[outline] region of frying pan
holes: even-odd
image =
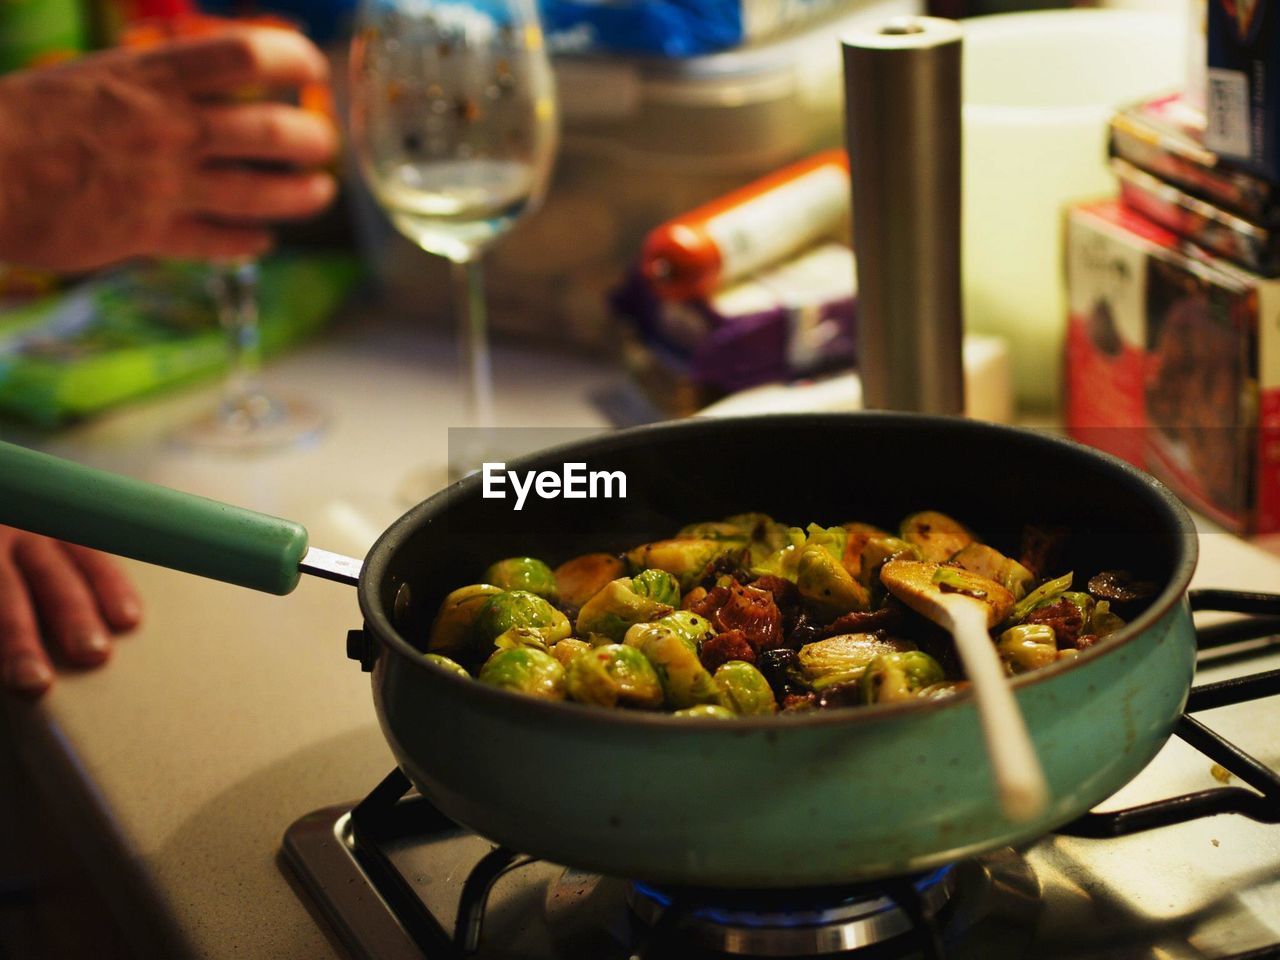
[[[1085,812],[1125,784],[1159,751],[1183,708],[1193,672],[1194,636],[1186,590],[1196,562],[1197,538],[1185,508],[1154,479],[1107,455],[1048,435],[959,419],[908,414],[856,413],[676,422],[610,434],[547,451],[508,466],[520,470],[559,470],[566,461],[627,474],[626,498],[529,500],[516,512],[512,500],[485,499],[479,475],[466,478],[407,512],[374,543],[357,581],[363,628],[350,634],[350,653],[371,671],[374,705],[385,737],[406,774],[444,813],[494,841],[562,864],[655,882],[736,887],[797,887],[866,879],[922,869],[1035,837]],[[434,612],[447,591],[473,581],[496,558],[528,554],[556,563],[583,552],[618,550],[670,534],[684,523],[758,509],[792,524],[862,520],[888,525],[926,507],[953,514],[997,545],[1015,543],[1022,521],[1068,526],[1069,564],[1081,579],[1101,569],[1125,568],[1160,584],[1158,595],[1128,626],[1079,655],[1012,681],[1048,779],[1052,799],[1041,818],[1016,824],[1000,814],[971,697],[716,722],[529,699],[450,674],[418,655]],[[359,564],[310,550],[300,526],[5,446],[0,451],[0,522],[240,584],[287,594],[300,569],[351,581]]]

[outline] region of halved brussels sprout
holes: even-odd
[[[665,632],[673,633],[685,641],[695,653],[700,652],[703,641],[716,634],[709,620],[689,610],[677,610],[651,622],[633,625],[625,633],[623,643],[642,649],[646,641]]]
[[[538,628],[520,626],[507,630],[494,639],[493,646],[497,649],[510,649],[524,647],[550,652],[550,645],[543,634]]]
[[[429,663],[435,664],[449,671],[470,679],[471,675],[467,670],[455,661],[445,656],[432,653],[427,653],[423,655],[423,659]]]
[[[591,649],[575,657],[568,666],[566,680],[569,697],[575,701],[609,707],[620,705],[648,709],[657,708],[663,704],[664,692],[655,669],[637,648],[616,644],[610,644]]]
[[[669,629],[643,635],[635,645],[654,667],[663,688],[666,705],[674,710],[701,704],[720,704],[720,692],[712,676],[701,664],[696,653],[685,639]]]
[[[901,522],[900,531],[902,539],[917,546],[924,561],[940,562],[947,559],[977,539],[963,524],[945,514],[927,509],[910,515]]]
[[[1034,582],[1034,575],[1019,562],[1004,555],[988,545],[975,542],[963,548],[951,557],[949,561],[968,571],[999,583],[1013,594],[1015,601],[1021,599],[1031,587]]]
[[[861,688],[864,701],[868,703],[896,702],[913,699],[925,688],[944,680],[944,672],[936,660],[919,650],[881,655],[868,664],[861,679]]]
[[[621,642],[628,629],[634,624],[652,621],[673,612],[672,606],[638,594],[631,589],[631,578],[621,578],[611,582],[589,599],[579,612],[575,631],[580,637],[594,641],[596,637],[605,638],[610,642]]]
[[[755,666],[744,661],[737,660],[724,663],[715,671],[713,679],[720,692],[721,704],[739,715],[752,715],[771,714],[777,711],[777,704],[772,690],[767,680]]]
[[[756,576],[777,576],[795,582],[801,557],[810,548],[819,548],[827,552],[835,562],[841,563],[848,538],[848,532],[842,527],[827,528],[815,523],[804,529],[792,527],[786,529],[786,542],[776,551],[759,561],[753,563],[750,572]]]
[[[572,660],[580,653],[593,649],[590,643],[570,636],[557,642],[549,648],[551,655],[567,668]]]
[[[428,639],[428,651],[450,654],[465,652],[472,646],[474,624],[479,613],[490,599],[503,592],[500,587],[490,584],[473,584],[453,590],[445,597],[433,622]]]
[[[915,645],[906,640],[886,639],[872,633],[861,633],[836,636],[801,646],[797,656],[797,662],[805,678],[811,683],[831,675],[841,675],[841,682],[847,682],[860,676],[868,664],[878,656],[915,650]]]
[[[545,599],[527,591],[513,590],[501,592],[489,598],[475,619],[473,631],[478,646],[485,649],[500,636],[513,628],[522,627],[537,631],[548,645],[571,635],[572,628],[564,614],[555,608]]]
[[[579,608],[610,582],[624,576],[626,572],[625,563],[617,556],[605,553],[593,553],[577,557],[565,562],[555,569],[554,575],[561,602],[570,607]]]
[[[555,575],[549,566],[541,560],[530,557],[513,557],[496,562],[486,569],[483,579],[487,582],[500,586],[505,590],[517,590],[526,591],[542,597],[554,603],[558,600],[558,591]]]
[[[1009,674],[1016,675],[1035,670],[1054,662],[1058,659],[1058,653],[1055,629],[1047,624],[1026,624],[1012,627],[1001,633],[997,643],[997,650]]]
[[[736,715],[730,710],[722,706],[714,704],[703,704],[674,711],[672,716],[679,717],[711,719],[734,719]]]
[[[626,556],[630,569],[635,572],[653,568],[665,571],[676,577],[682,592],[692,589],[717,562],[724,558],[740,555],[744,552],[744,545],[739,541],[690,538],[673,538],[642,545],[628,552]]]
[[[680,606],[680,587],[675,577],[665,571],[657,569],[647,569],[632,577],[631,590],[639,596],[648,598],[675,608]]]
[[[841,562],[822,546],[812,545],[805,548],[800,555],[797,565],[795,583],[807,606],[821,619],[830,620],[844,613],[868,610],[870,606],[870,595],[866,588],[853,578]]]
[[[1036,607],[1047,601],[1051,601],[1070,589],[1074,574],[1070,572],[1062,576],[1045,582],[1018,601],[1009,615],[1008,620],[1015,622],[1020,621]]]
[[[738,525],[728,521],[721,522],[701,522],[687,525],[679,530],[675,537],[679,538],[717,540],[730,540],[739,541],[745,544],[747,537],[743,529]]]
[[[1109,600],[1097,600],[1094,606],[1092,614],[1088,621],[1084,632],[1093,634],[1099,637],[1104,637],[1124,627],[1126,623],[1122,618],[1111,611]]]
[[[551,654],[540,650],[523,647],[495,651],[483,665],[477,678],[480,682],[534,697],[562,701],[566,696],[565,669]]]

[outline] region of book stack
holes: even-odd
[[[1223,107],[1214,77],[1224,75],[1210,56],[1206,113],[1180,93],[1151,100],[1118,112],[1110,121],[1110,160],[1119,184],[1118,198],[1073,206],[1067,214],[1068,319],[1065,416],[1071,435],[1120,456],[1160,477],[1194,508],[1235,532],[1248,534],[1280,531],[1280,226],[1280,180],[1273,171],[1270,138],[1252,135],[1250,104]]]

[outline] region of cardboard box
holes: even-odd
[[[1239,534],[1280,531],[1280,281],[1268,280],[1217,259],[1114,200],[1072,207],[1067,222],[1068,328],[1066,354],[1066,422],[1071,436],[1117,455],[1159,477],[1194,508]]]

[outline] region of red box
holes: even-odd
[[[1115,201],[1077,205],[1068,212],[1066,241],[1069,314],[1065,360],[1066,422],[1071,436],[1116,454],[1162,479],[1194,508],[1236,532],[1250,534],[1280,531],[1280,280],[1267,280],[1212,256]]]

